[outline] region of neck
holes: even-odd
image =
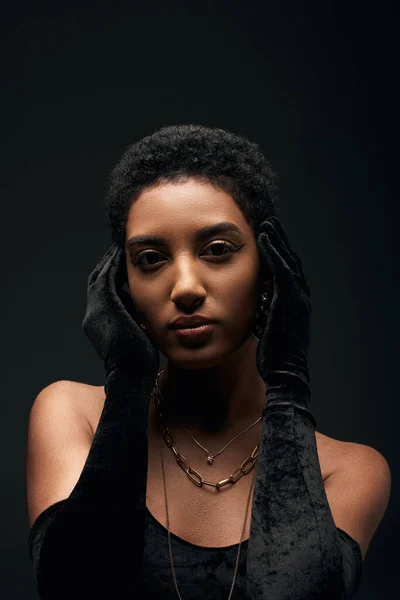
[[[169,423],[176,421],[189,428],[193,434],[198,433],[213,436],[219,436],[225,433],[239,431],[259,418],[266,402],[266,385],[259,374],[256,365],[256,353],[258,341],[251,335],[246,342],[226,359],[214,367],[203,369],[183,369],[169,361],[158,381],[162,398],[160,398],[166,418]]]

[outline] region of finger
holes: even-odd
[[[279,238],[281,240],[281,244],[285,250],[285,251],[291,258],[293,266],[292,269],[295,273],[300,275],[301,277],[305,279],[303,271],[301,259],[291,247],[288,240],[287,234],[279,220],[275,217],[271,217],[270,222],[276,234]]]
[[[273,216],[270,220],[272,220],[274,225],[276,229],[278,229],[287,246],[297,263],[300,275],[305,279],[302,261],[300,257],[290,246],[287,235],[282,225],[277,217]]]
[[[271,241],[269,234],[264,231],[259,234],[258,243],[262,256],[271,272],[274,274],[280,271],[284,268],[288,269],[289,268],[276,249]]]
[[[118,276],[118,272],[120,268],[122,250],[115,244],[109,253],[107,259],[103,263],[102,267],[97,277],[96,281],[98,285],[115,287]]]
[[[99,276],[104,269],[105,265],[110,258],[116,251],[117,246],[114,242],[110,247],[95,267],[89,276],[88,281],[88,287],[92,286],[97,280]]]
[[[125,252],[121,248],[117,246],[114,252],[110,257],[108,263],[110,264],[104,266],[103,269],[106,279],[106,284],[116,291],[116,289],[122,287],[127,279],[127,275],[125,257]]]
[[[268,231],[269,238],[271,243],[275,249],[278,254],[279,254],[287,269],[296,271],[296,262],[287,248],[283,240],[278,233],[273,224],[267,221],[268,222],[263,223],[263,229]]]
[[[115,275],[114,280],[117,287],[120,288],[128,281],[127,267],[126,260],[126,255],[124,249],[119,249],[117,256],[115,258]]]

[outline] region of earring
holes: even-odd
[[[271,305],[271,298],[268,293],[265,292],[260,295],[260,305],[257,310],[256,313],[254,328],[252,332],[253,337],[259,341],[261,334],[265,327],[268,318],[270,303]]]

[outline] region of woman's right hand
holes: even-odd
[[[127,279],[125,257],[123,250],[115,242],[109,249],[94,269],[88,279],[87,294],[87,306],[82,325],[84,331],[104,363],[106,374],[106,387],[110,376],[116,372],[122,373],[130,380],[156,377],[159,366],[159,353],[156,345],[135,321],[133,316],[135,308],[130,295],[121,288]]]

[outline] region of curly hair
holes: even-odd
[[[163,182],[176,182],[191,178],[205,181],[230,194],[241,209],[247,221],[257,237],[259,225],[270,216],[278,216],[277,197],[277,174],[256,143],[250,142],[246,137],[215,127],[209,127],[193,124],[180,124],[163,127],[128,147],[115,167],[111,171],[105,196],[106,214],[106,222],[111,230],[112,241],[123,249],[125,245],[125,228],[130,207],[144,189]]]

